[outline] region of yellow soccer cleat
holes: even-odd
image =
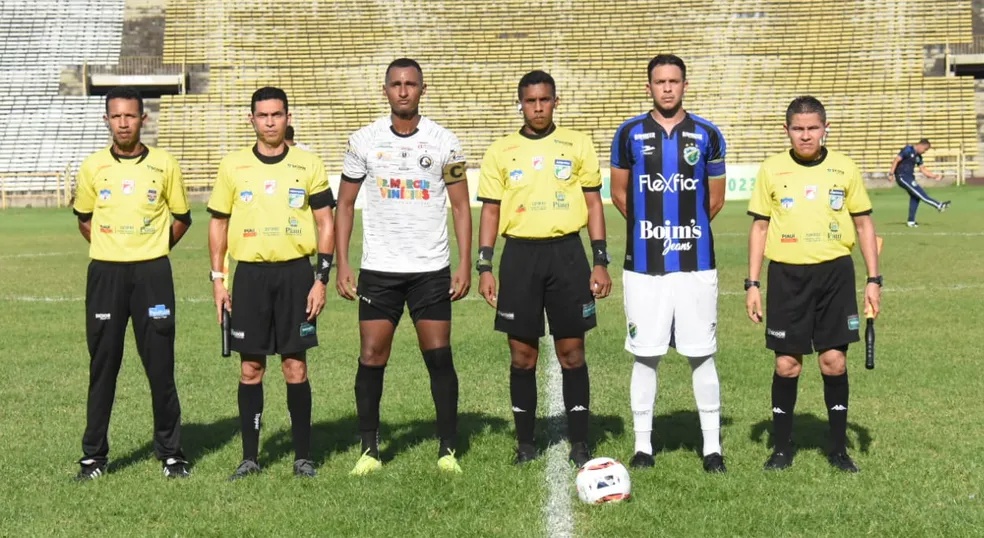
[[[369,455],[367,450],[359,459],[350,473],[353,476],[365,476],[381,469],[382,468],[382,464],[380,460]]]
[[[463,472],[455,456],[453,451],[450,453],[440,458],[437,463],[439,470],[450,473],[461,473]]]

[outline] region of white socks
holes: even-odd
[[[693,357],[688,359],[692,369],[692,379],[693,389],[703,436],[703,455],[707,455],[722,452],[720,441],[720,411],[721,407],[720,386],[713,355],[704,357]]]
[[[641,452],[652,455],[653,451],[651,439],[653,424],[653,411],[658,389],[658,366],[661,357],[642,357],[636,356],[631,376],[630,391],[631,408],[633,413],[633,427],[635,434],[635,452]]]
[[[711,356],[688,358],[692,371],[692,384],[703,437],[703,455],[722,453],[720,441],[720,411],[721,407],[720,386],[713,355]],[[633,413],[633,428],[635,435],[635,452],[653,453],[652,443],[653,411],[658,392],[658,368],[661,357],[644,357],[636,356],[631,376],[630,391],[631,409]]]

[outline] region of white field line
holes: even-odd
[[[976,231],[960,232],[956,231],[944,232],[916,231],[876,231],[877,235],[882,236],[934,236],[943,237],[947,236],[960,237],[980,237],[984,236],[984,231]],[[714,232],[713,236],[720,237],[748,237],[748,232]]]
[[[946,286],[925,286],[895,287],[887,286],[882,289],[882,293],[901,293],[931,291],[934,292],[957,292],[984,288],[984,282],[975,282],[971,283],[958,283]],[[729,290],[719,291],[719,295],[734,296],[743,296],[747,294],[743,291]],[[862,293],[864,288],[858,288],[857,292]]]
[[[62,256],[74,254],[76,252],[37,252],[35,253],[4,254],[0,255],[0,259],[7,259],[30,258]]]
[[[546,536],[553,538],[568,538],[573,536],[573,517],[569,487],[571,479],[571,469],[568,463],[567,444],[557,442],[548,448],[546,456],[546,474],[547,498],[543,510],[543,516]],[[548,381],[546,391],[548,416],[552,418],[547,422],[554,431],[548,431],[548,438],[552,440],[560,439],[562,432],[558,431],[566,416],[562,392],[562,373],[551,336],[547,334],[540,342],[544,352],[540,354],[540,361],[547,361]]]
[[[78,296],[69,297],[63,296],[35,296],[13,295],[9,295],[0,297],[0,301],[11,302],[59,303],[72,302],[84,302],[84,297]],[[188,297],[186,298],[177,298],[177,302],[182,303],[213,303],[213,298],[209,297]]]

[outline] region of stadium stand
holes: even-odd
[[[0,131],[0,187],[5,197],[36,192],[62,190],[66,169],[72,165],[77,166],[84,156],[107,143],[106,131],[102,124],[103,102],[100,97],[59,96],[59,78],[63,67],[83,63],[116,64],[119,59],[124,0],[5,0],[0,6],[0,115],[4,124]]]
[[[382,71],[391,59],[405,55],[422,61],[430,91],[422,111],[459,133],[472,162],[477,163],[489,142],[519,125],[513,105],[516,80],[528,69],[545,68],[557,77],[562,101],[558,116],[565,125],[592,133],[602,160],[607,160],[609,139],[620,122],[650,107],[643,88],[646,61],[657,52],[676,52],[688,61],[691,82],[687,108],[716,121],[729,138],[730,162],[755,162],[784,146],[779,123],[785,105],[794,96],[809,92],[823,98],[831,113],[831,142],[855,157],[866,172],[881,172],[902,143],[924,135],[934,140],[934,147],[977,151],[973,80],[924,76],[925,46],[971,41],[971,8],[969,0],[934,3],[911,0],[839,0],[825,3],[773,0],[696,1],[656,2],[629,0],[617,3],[599,0],[541,2],[534,18],[527,2],[510,0],[496,2],[423,0],[386,3],[301,1],[275,5],[262,1],[174,0],[166,4],[164,61],[209,64],[211,77],[208,95],[169,97],[162,102],[160,144],[175,151],[186,164],[192,184],[207,185],[222,153],[248,142],[252,135],[245,118],[250,93],[261,84],[280,85],[291,95],[294,121],[336,174],[347,134],[385,111],[380,89]]]
[[[534,7],[522,0],[410,0],[387,2],[300,0],[290,2],[201,0],[161,0],[164,4],[163,63],[194,66],[209,79],[192,94],[161,98],[157,144],[175,152],[192,187],[207,188],[223,154],[252,140],[246,117],[250,92],[265,83],[282,86],[289,92],[294,123],[336,174],[347,135],[387,110],[380,89],[383,68],[396,56],[410,56],[422,61],[430,91],[423,101],[423,112],[457,132],[475,165],[490,142],[520,125],[514,106],[516,80],[529,69],[544,68],[557,78],[562,100],[557,116],[562,124],[591,133],[603,163],[608,157],[610,139],[618,123],[651,107],[644,89],[646,61],[657,52],[674,52],[687,59],[691,84],[687,108],[715,121],[728,136],[730,163],[753,163],[785,146],[779,127],[784,106],[797,94],[814,93],[828,105],[832,119],[831,143],[855,157],[866,172],[882,172],[902,143],[924,136],[934,141],[934,153],[955,150],[976,154],[977,126],[972,79],[926,76],[928,48],[973,41],[971,0],[832,0],[823,3],[786,0],[673,1],[545,0]],[[0,161],[0,179],[35,188],[38,180],[12,177],[21,172],[58,171],[105,142],[100,98],[58,96],[59,71],[68,64],[118,64],[125,0],[5,0],[0,6],[0,109],[6,125],[0,131],[0,153],[14,156]]]

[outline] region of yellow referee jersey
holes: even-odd
[[[259,155],[253,146],[228,154],[220,163],[218,174],[208,202],[208,211],[214,215],[229,217],[228,240],[228,252],[233,259],[243,262],[274,262],[287,261],[314,254],[317,244],[316,226],[309,202],[310,197],[330,190],[323,162],[315,154],[293,147],[280,156],[272,158]]]
[[[134,157],[117,156],[110,147],[93,153],[84,160],[77,175],[77,186],[73,210],[79,216],[91,216],[90,258],[97,260],[116,262],[131,262],[148,260],[167,255],[170,249],[171,214],[180,215],[190,213],[187,196],[178,162],[164,150],[145,146],[144,152]]]
[[[769,219],[765,256],[770,260],[791,264],[814,264],[832,260],[850,254],[856,240],[853,216],[868,214],[872,211],[872,206],[862,180],[861,174],[854,161],[842,153],[824,149],[825,154],[820,160],[806,164],[796,160],[789,151],[774,155],[766,159],[760,167],[748,209],[750,215]]]
[[[501,203],[498,234],[510,237],[537,239],[558,237],[577,232],[587,224],[587,208],[583,192],[601,190],[601,178],[598,159],[591,138],[585,134],[557,126],[552,132],[540,137],[533,137],[517,132],[495,141],[488,149],[482,161],[477,198],[484,202]]]

